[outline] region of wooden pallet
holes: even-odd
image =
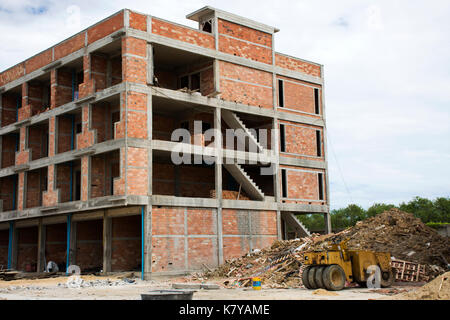
[[[429,277],[426,274],[425,270],[425,266],[417,263],[410,262],[402,260],[392,260],[391,265],[395,273],[395,277],[397,281],[402,281],[415,282],[428,281]]]

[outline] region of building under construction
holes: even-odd
[[[49,261],[54,261],[62,272],[69,265],[78,265],[82,272],[142,271],[144,276],[179,274],[219,265],[228,259],[271,244],[274,240],[302,236],[309,233],[296,218],[295,214],[323,214],[328,233],[330,228],[323,69],[322,65],[275,52],[274,43],[276,28],[211,7],[205,7],[187,15],[188,19],[198,22],[198,28],[192,28],[149,15],[124,9],[44,51],[0,73],[0,200],[0,268],[34,272],[44,271]],[[176,128],[189,133],[189,141],[173,139]],[[179,153],[183,155],[184,163],[174,163],[173,158]],[[238,132],[230,140],[226,134],[232,129]],[[210,138],[210,129],[217,134]],[[207,156],[215,161],[204,161]]]

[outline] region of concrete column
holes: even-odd
[[[143,210],[143,215],[144,213],[143,220],[143,240],[144,250],[143,254],[144,254],[143,260],[144,266],[144,272],[143,279],[147,280],[151,280],[152,264],[152,207],[149,201],[149,205],[145,206]]]
[[[77,239],[77,222],[72,221],[71,223],[70,234],[70,240],[69,238],[70,246],[69,265],[76,264],[76,259],[77,245],[76,247]]]
[[[214,128],[216,131],[215,143],[216,150],[215,154],[216,158],[215,167],[215,187],[217,203],[218,203],[217,210],[217,232],[218,264],[223,264],[224,260],[223,251],[223,245],[222,214],[222,161],[223,163],[222,154],[222,141],[221,118],[221,109],[216,107],[214,110]]]
[[[147,44],[147,83],[148,85],[152,85],[154,84],[153,79],[154,81],[154,65],[153,52],[153,48],[152,44],[148,43]]]
[[[332,232],[331,221],[331,216],[329,212],[328,212],[324,214],[325,228],[325,232],[326,234],[330,234]]]
[[[111,268],[112,238],[112,218],[108,217],[105,209],[103,217],[103,274],[105,275],[109,272],[111,272]]]
[[[15,227],[15,223],[11,221],[9,225],[9,232],[8,253],[8,269],[16,269],[17,263],[17,230]]]
[[[17,269],[18,246],[18,230],[15,226],[15,225],[14,221],[10,226],[11,229],[12,227],[12,234],[10,234],[10,247],[9,245],[10,253],[10,257],[9,268],[14,270]]]
[[[44,272],[46,267],[45,255],[45,251],[46,231],[46,226],[42,223],[42,219],[43,218],[39,219],[38,230],[38,247],[37,268],[37,272]]]

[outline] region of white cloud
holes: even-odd
[[[325,64],[327,120],[328,131],[346,183],[351,195],[347,192],[334,156],[329,147],[330,184],[332,207],[336,208],[354,202],[366,207],[375,202],[405,202],[417,195],[430,197],[450,196],[448,178],[450,174],[450,71],[448,31],[450,27],[450,2],[445,0],[423,1],[354,0],[286,1],[188,1],[163,0],[97,1],[94,6],[92,1],[23,1],[2,0],[0,7],[0,41],[4,44],[0,53],[0,69],[4,69],[58,42],[125,7],[191,26],[195,26],[194,22],[185,19],[185,15],[208,4],[282,29],[276,35],[275,46],[277,51]]]

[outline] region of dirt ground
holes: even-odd
[[[76,288],[69,288],[65,287],[68,277],[29,280],[0,281],[0,300],[64,300],[68,299],[73,300],[140,300],[142,293],[157,289],[171,289],[173,283],[185,283],[189,280],[185,278],[161,279],[144,281],[134,278],[134,283],[126,283],[120,282],[120,277],[116,276],[101,277],[95,276],[80,276],[85,282],[97,282],[95,286]],[[291,289],[272,289],[262,286],[262,290],[254,290],[250,288],[236,288],[228,289],[221,286],[224,279],[218,279],[207,282],[218,284],[222,288],[214,290],[197,289],[193,296],[193,300],[349,300],[360,299],[358,300],[378,299],[382,298],[387,299],[394,298],[393,293],[406,293],[418,288],[415,286],[396,285],[391,288],[378,290],[357,287],[353,288],[347,288],[338,292],[329,292],[323,289],[315,290],[309,290],[301,288]],[[108,280],[109,284],[102,283]]]

